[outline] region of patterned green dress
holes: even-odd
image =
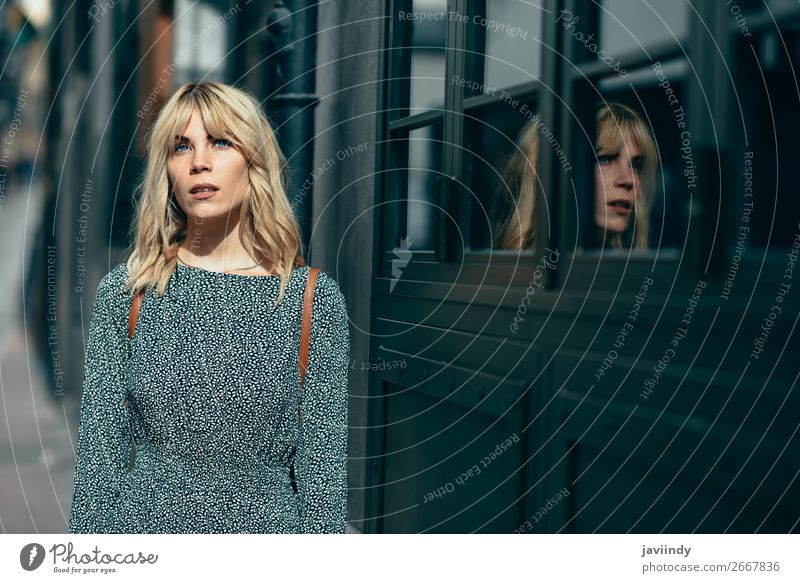
[[[299,384],[299,350],[303,297],[309,267],[294,267],[282,304],[272,307],[280,286],[280,276],[250,276],[221,273],[178,264],[162,298],[153,289],[146,292],[132,342],[126,335],[132,296],[123,290],[128,268],[122,262],[99,283],[91,318],[81,405],[73,499],[68,528],[71,533],[343,533],[346,525],[346,465],[348,370],[350,343],[345,300],[334,279],[320,271],[315,288],[308,366],[302,393]]]

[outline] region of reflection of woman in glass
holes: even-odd
[[[595,206],[594,223],[597,228],[597,245],[619,249],[630,247],[637,249],[646,249],[648,244],[648,220],[654,194],[656,171],[659,163],[657,147],[646,124],[636,112],[627,106],[616,103],[607,103],[599,108],[597,118],[596,164],[595,179]]]
[[[625,247],[647,249],[649,216],[655,189],[656,171],[659,163],[657,147],[646,124],[633,109],[618,103],[605,103],[598,109],[597,122],[594,226],[598,245],[621,249]],[[496,198],[493,220],[493,248],[498,249],[531,250],[534,244],[535,220],[536,169],[541,123],[538,117],[534,117],[521,131],[517,147],[506,168],[501,191]]]
[[[532,249],[534,244],[535,216],[534,210],[537,178],[536,169],[539,141],[540,119],[536,116],[525,124],[518,140],[518,144],[506,168],[501,186],[501,190],[495,200],[496,204],[493,217],[493,249]]]

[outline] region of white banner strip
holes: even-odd
[[[3,535],[0,539],[0,582],[61,580],[132,581],[211,579],[275,581],[304,581],[377,580],[382,582],[477,581],[580,581],[584,582],[673,581],[800,582],[798,553],[800,539],[791,535],[384,535],[374,536],[274,535],[33,535]]]

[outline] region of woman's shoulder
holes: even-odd
[[[324,271],[319,270],[315,284],[314,295],[315,293],[315,299],[318,298],[329,303],[332,302],[344,304],[344,297],[335,278]],[[303,268],[310,272],[311,267]]]
[[[320,270],[315,284],[313,306],[314,304],[314,320],[319,320],[331,322],[340,327],[346,327],[349,318],[348,316],[347,303],[338,283],[334,277],[327,273]]]
[[[127,277],[127,269],[124,263],[116,266],[103,276],[97,286],[92,313],[92,319],[106,323],[101,326],[112,326],[120,336],[124,334],[123,328],[126,324],[126,319],[132,303],[132,296],[131,291],[126,289]]]
[[[125,293],[126,289],[126,284],[128,280],[128,270],[125,262],[121,262],[112,268],[100,281],[98,285],[98,294],[101,292],[121,295]]]
[[[113,311],[126,310],[130,305],[132,301],[132,291],[126,287],[128,279],[128,273],[127,266],[124,262],[116,265],[102,277],[97,286],[95,299],[95,303]]]

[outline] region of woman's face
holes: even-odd
[[[640,176],[644,159],[637,145],[630,135],[626,135],[621,148],[618,152],[605,152],[597,157],[595,188],[595,223],[603,232],[612,234],[623,233],[629,227],[636,203],[639,199],[641,191]]]
[[[194,110],[182,135],[176,136],[167,162],[168,172],[178,204],[187,215],[201,220],[227,217],[241,206],[249,185],[246,160],[238,150],[227,140],[208,135],[201,116],[198,111]]]

